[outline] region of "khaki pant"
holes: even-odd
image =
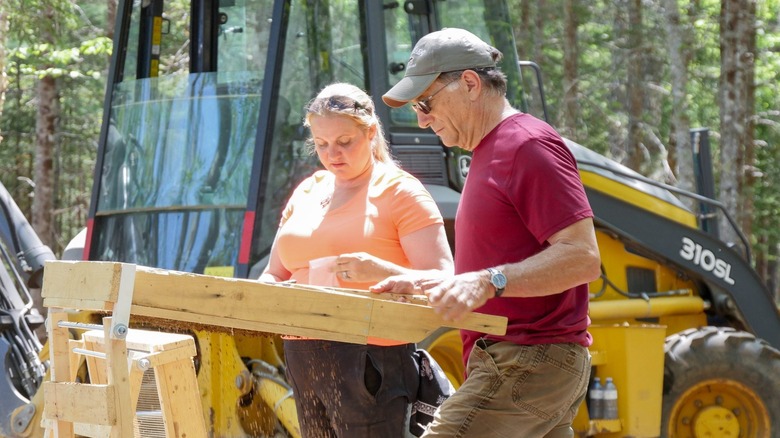
[[[586,348],[576,344],[553,344],[521,346],[506,342],[493,343],[481,339],[476,342],[468,360],[468,377],[456,393],[443,403],[423,437],[534,438],[556,438],[573,437],[572,423],[579,405],[585,397],[590,373],[590,355]]]

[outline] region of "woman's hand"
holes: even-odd
[[[359,283],[374,282],[381,280],[391,275],[399,274],[401,268],[395,265],[364,252],[342,254],[337,257],[331,271],[336,273],[337,277],[342,281]]]
[[[418,274],[409,274],[405,275],[398,275],[389,277],[370,287],[368,291],[379,294],[381,293],[404,294],[408,295],[417,294],[422,294],[423,290],[420,284],[437,284],[441,279],[429,279],[422,277]]]

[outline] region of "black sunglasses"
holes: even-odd
[[[465,70],[456,70],[454,71],[441,73],[444,74],[452,73],[456,72],[460,72],[462,74],[457,78],[452,80],[426,98],[421,100],[414,104],[412,104],[412,108],[416,111],[418,111],[426,115],[427,115],[432,111],[430,104],[431,99],[437,94],[446,88],[451,84],[459,80]],[[494,67],[481,67],[479,68],[475,68],[469,69],[481,74],[485,73],[494,69]]]
[[[423,99],[412,105],[412,108],[416,111],[420,112],[427,115],[432,111],[430,104],[431,99],[437,94],[446,88],[451,84],[459,80],[461,78],[457,78],[449,82],[427,97],[427,98]]]

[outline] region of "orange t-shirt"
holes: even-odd
[[[318,258],[356,252],[365,252],[404,267],[412,267],[400,243],[401,237],[430,225],[444,222],[436,203],[420,181],[403,170],[376,162],[369,184],[345,204],[330,210],[328,204],[332,191],[334,177],[331,173],[323,170],[317,172],[302,182],[293,193],[283,213],[277,236],[276,249],[283,265],[291,274],[291,278],[302,284],[309,284],[309,261]],[[341,287],[367,290],[373,283],[354,283],[341,281]]]

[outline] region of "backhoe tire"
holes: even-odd
[[[429,352],[434,359],[444,371],[450,381],[457,390],[463,382],[465,369],[462,357],[462,343],[459,330],[445,327],[441,327],[416,345],[417,347],[424,349]]]
[[[722,327],[704,327],[682,331],[667,338],[665,346],[664,385],[662,411],[662,436],[671,438],[736,437],[774,438],[780,435],[780,352],[750,333]]]

